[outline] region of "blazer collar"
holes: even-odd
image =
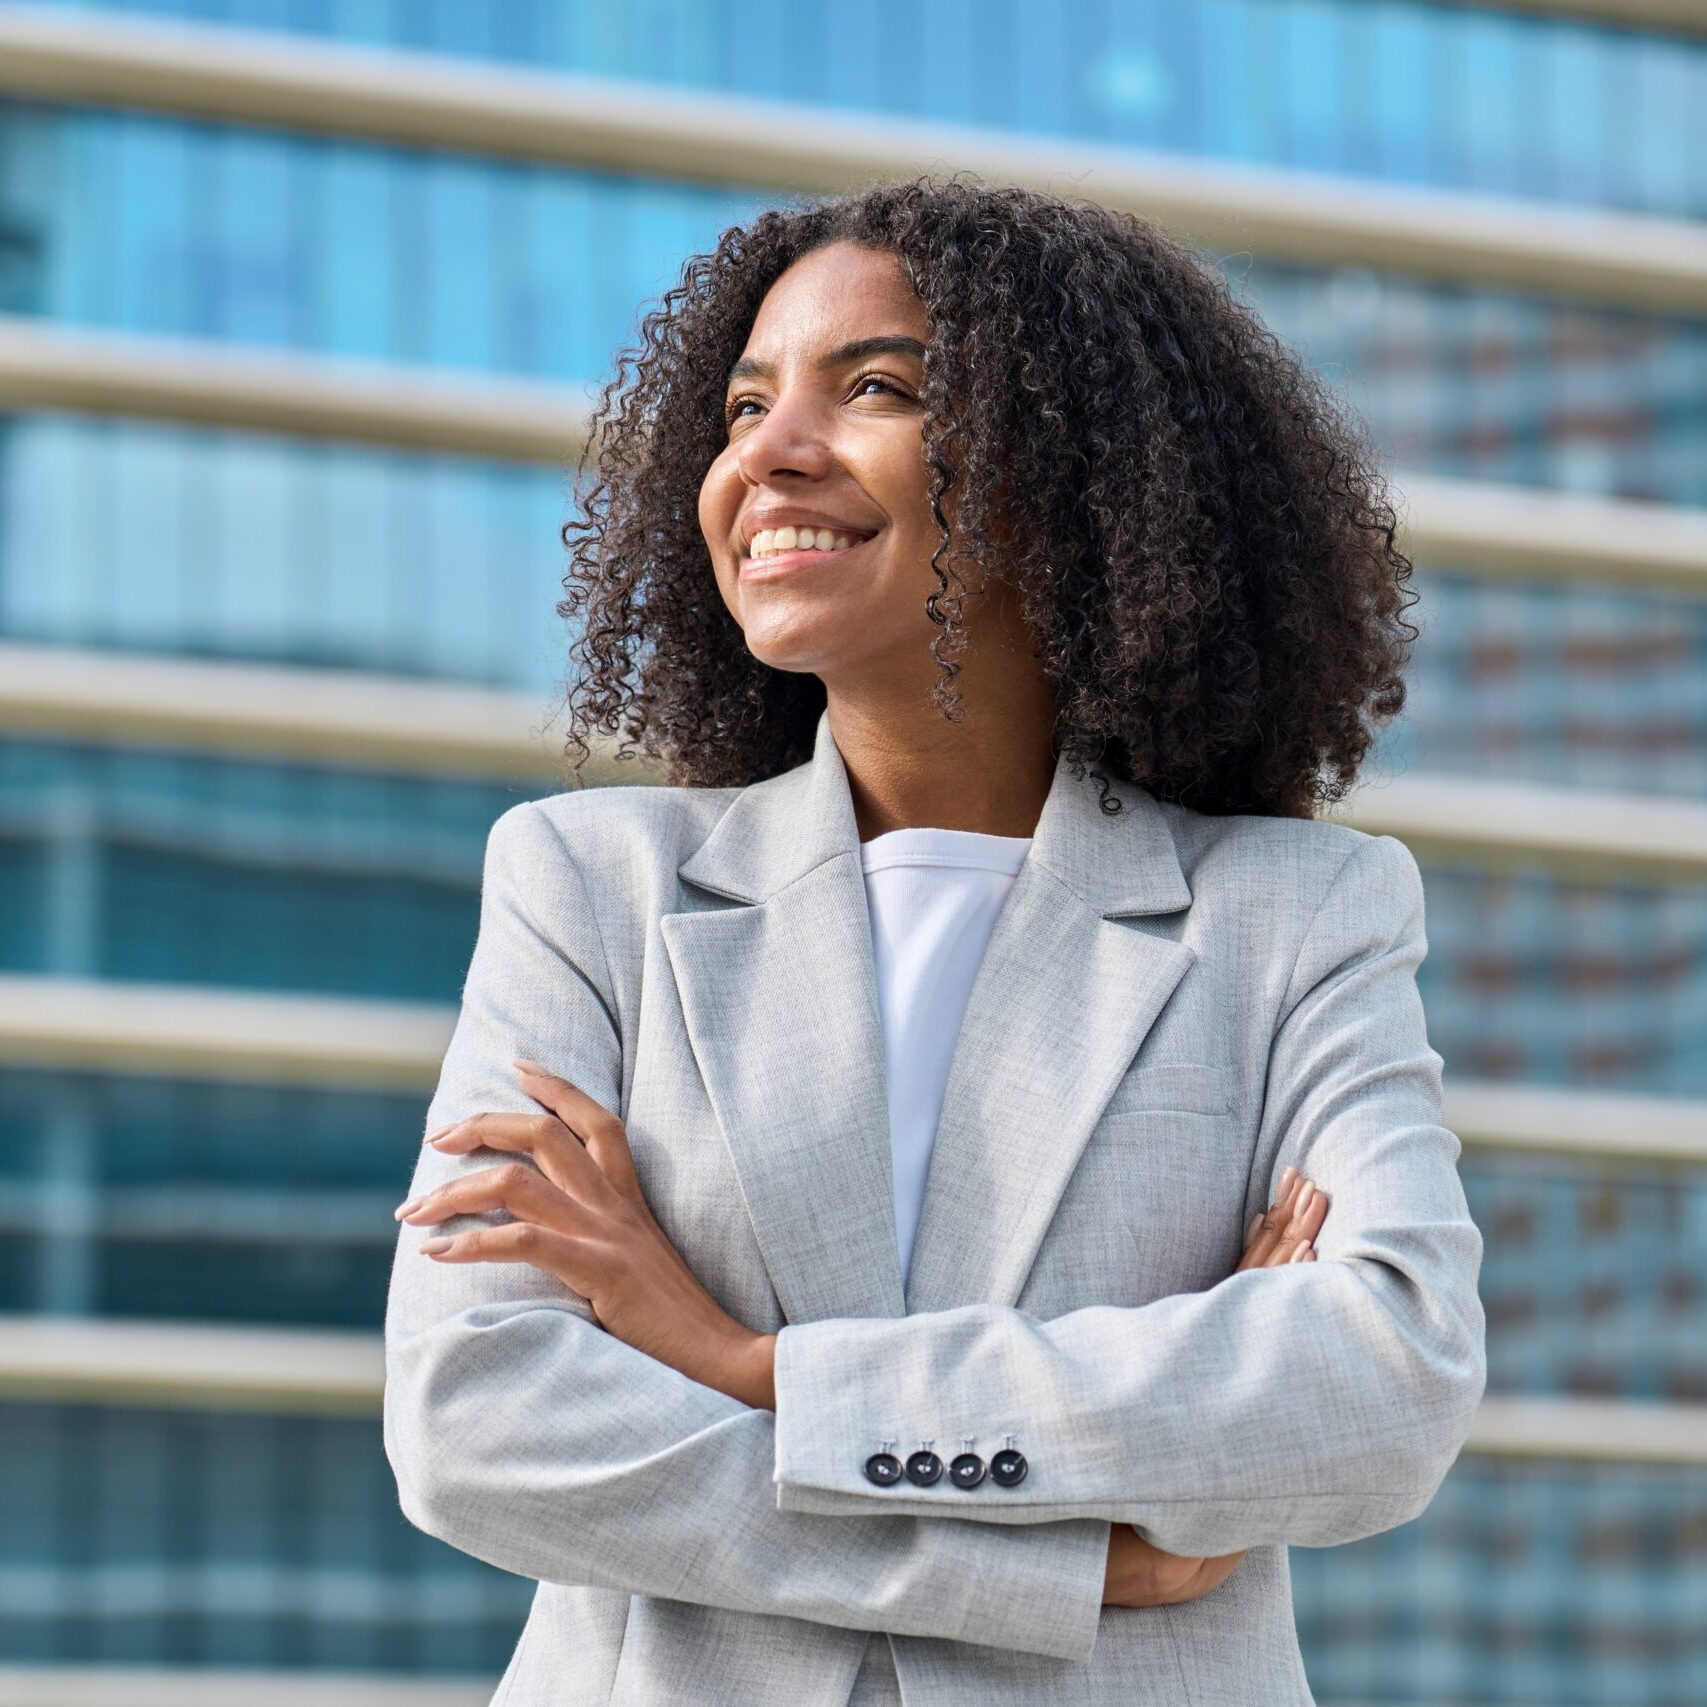
[[[679,868],[681,878],[729,898],[752,903],[763,902],[825,861],[844,855],[858,856],[859,836],[845,764],[832,736],[827,709],[818,718],[812,758],[791,770],[742,789],[704,841]],[[1166,820],[1151,794],[1121,779],[1117,788],[1125,810],[1112,818],[1102,812],[1094,778],[1073,778],[1063,758],[1057,762],[1027,860],[1045,867],[1100,917],[1123,917],[1175,911],[1189,904],[1190,894]]]
[[[697,904],[659,919],[685,1027],[785,1321],[897,1315],[979,1302],[1013,1305],[1099,1114],[1195,955],[1167,924],[1150,928],[1145,916],[1175,914],[1192,899],[1163,812],[1149,793],[1123,781],[1123,813],[1102,814],[1095,781],[1058,765],[1026,859],[997,919],[957,1034],[905,1288],[897,1248],[885,1060],[865,887],[848,777],[823,713],[809,762],[741,790],[679,871],[683,879],[739,905]]]

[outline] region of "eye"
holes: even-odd
[[[862,376],[854,381],[851,396],[861,395],[866,387],[873,384],[879,385],[893,396],[908,399],[910,395],[898,385],[882,374],[873,373]],[[750,396],[743,396],[731,400],[725,405],[724,414],[726,425],[731,425],[741,417],[741,411],[749,404],[757,403],[758,399]]]
[[[854,382],[853,395],[860,395],[866,386],[874,383],[880,385],[893,396],[909,399],[909,393],[886,376],[876,373],[870,373],[862,376]]]

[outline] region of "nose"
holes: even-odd
[[[834,458],[822,409],[810,398],[795,392],[774,398],[759,417],[741,429],[736,463],[747,483],[756,487],[774,482],[778,476],[794,475],[813,479],[822,478],[833,466]]]

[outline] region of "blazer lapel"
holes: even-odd
[[[744,904],[664,915],[660,921],[692,1047],[732,1160],[773,1288],[788,1322],[804,1322],[840,1316],[888,1317],[905,1313],[894,1214],[889,1123],[872,944],[851,792],[825,713],[821,715],[810,762],[741,790],[704,842],[679,868],[682,879]]]
[[[1029,852],[1001,911],[973,984],[952,1058],[904,1295],[909,1314],[983,1302],[1011,1307],[1020,1295],[1045,1232],[1103,1108],[1196,954],[1190,947],[1125,920],[1179,912],[1192,898],[1165,820],[1152,795],[1125,781],[1116,785],[1124,810],[1112,818],[1101,812],[1095,778],[1075,779],[1059,764]]]
[[[974,1302],[1013,1304],[1096,1118],[1195,954],[1182,944],[1117,920],[1177,912],[1191,901],[1169,831],[1154,798],[1127,782],[1118,788],[1126,810],[1112,819],[1101,813],[1094,778],[1075,779],[1059,764],[1029,851],[981,961],[953,1055],[905,1293],[900,1278],[883,1052],[868,912],[850,788],[825,712],[820,714],[811,761],[742,790],[679,872],[684,880],[742,904],[667,914],[659,921],[691,1041],[781,1307],[790,1323],[844,1316],[892,1316]]]

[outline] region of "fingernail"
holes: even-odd
[[[418,1247],[422,1254],[434,1255],[439,1254],[450,1248],[452,1241],[449,1237],[435,1237],[425,1241]]]
[[[1302,1216],[1309,1208],[1314,1199],[1316,1189],[1313,1183],[1307,1183],[1301,1190],[1293,1212],[1295,1216]]]
[[[401,1220],[420,1206],[425,1199],[421,1197],[415,1197],[406,1200],[394,1209],[394,1219]]]
[[[453,1129],[459,1122],[452,1122],[435,1130],[426,1136],[422,1143],[436,1142],[441,1137]]]
[[[1307,1260],[1311,1252],[1311,1246],[1308,1240],[1298,1246],[1288,1260],[1292,1262]]]
[[[516,1058],[512,1060],[512,1064],[526,1072],[530,1072],[546,1077],[553,1076],[548,1069],[538,1063],[522,1058]]]
[[[1264,1213],[1260,1210],[1253,1218],[1247,1230],[1246,1244],[1252,1239],[1264,1219]]]
[[[1279,1182],[1279,1197],[1283,1200],[1297,1175],[1297,1170],[1289,1165],[1284,1169]]]

